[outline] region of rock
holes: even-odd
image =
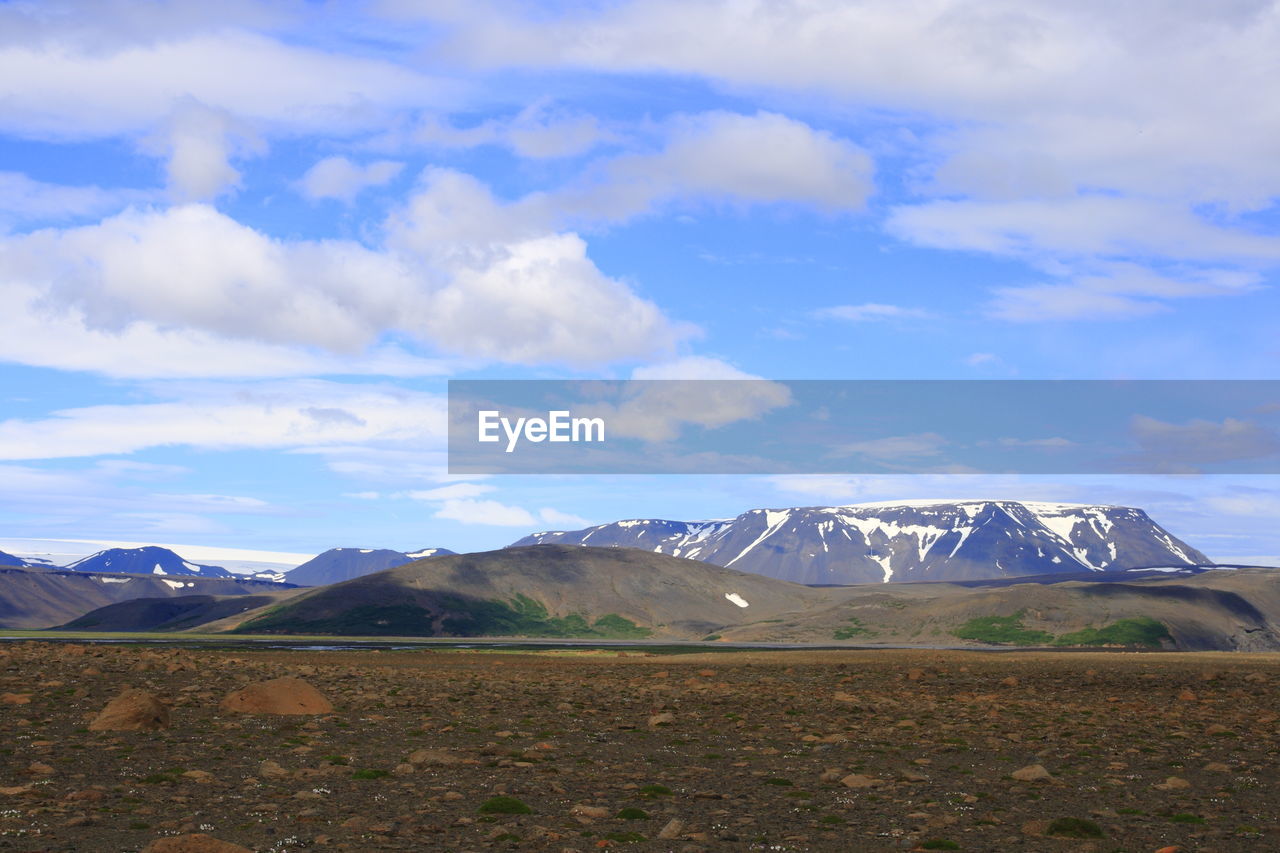
[[[1004,678],[1000,683],[1004,686],[1009,687],[1014,687],[1018,686],[1019,682],[1018,678],[1012,676]]]
[[[864,789],[881,786],[885,784],[883,780],[861,774],[852,774],[843,777],[840,781],[844,786],[853,789]]]
[[[684,828],[684,822],[677,818],[671,818],[663,827],[659,832],[657,836],[658,839],[669,840],[679,837]]]
[[[200,770],[191,770],[181,773],[182,777],[200,784],[206,784],[215,781],[215,777],[212,773]]]
[[[1050,773],[1043,765],[1036,764],[1024,767],[1014,771],[1010,775],[1013,779],[1024,782],[1050,781],[1053,777]]]
[[[110,701],[96,717],[89,723],[88,728],[93,731],[145,731],[162,729],[170,727],[170,718],[168,709],[155,695],[140,689],[127,689]]]
[[[1231,770],[1230,766],[1221,762],[1208,762],[1202,769],[1208,772],[1230,772]]]
[[[261,762],[258,770],[258,774],[261,778],[276,780],[289,778],[291,774],[282,766],[273,760],[268,759]]]
[[[233,843],[220,840],[205,834],[197,833],[156,839],[143,849],[142,853],[254,853],[250,849]]]
[[[670,725],[674,723],[676,719],[675,715],[670,712],[662,712],[653,715],[648,718],[648,726],[653,727]]]
[[[1156,789],[1169,791],[1176,790],[1185,790],[1190,788],[1191,784],[1186,779],[1172,776],[1167,778],[1165,782],[1154,786]]]
[[[55,769],[50,765],[42,762],[33,762],[28,767],[28,772],[34,775],[48,776],[56,773]]]
[[[441,766],[461,763],[461,757],[447,750],[423,748],[415,751],[408,756],[408,763],[415,765],[434,765]]]
[[[910,681],[919,681],[924,677],[925,673],[923,669],[919,668],[910,668],[907,673],[907,679]]]
[[[610,810],[606,808],[584,804],[577,804],[570,808],[570,814],[579,817],[591,819],[604,819],[611,816]]]
[[[19,694],[8,692],[0,694],[0,703],[14,705],[24,705],[30,703],[31,699],[30,694]]]
[[[330,713],[333,709],[332,703],[304,680],[292,677],[282,677],[250,685],[227,696],[220,705],[222,710],[240,713],[253,714],[304,715]]]
[[[1179,701],[1185,701],[1192,702],[1197,701],[1198,697],[1191,689],[1183,689],[1177,697]]]

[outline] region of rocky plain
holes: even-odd
[[[1236,653],[801,651],[664,654],[636,650],[520,653],[418,649],[329,651],[32,642],[0,646],[0,851],[346,851],[599,850],[881,850],[1226,852],[1280,849],[1280,656]]]

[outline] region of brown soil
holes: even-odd
[[[139,851],[161,837],[200,833],[257,851],[376,850],[780,850],[1152,851],[1175,844],[1183,852],[1280,850],[1279,656],[1232,654],[973,653],[924,651],[728,653],[678,656],[365,651],[325,652],[160,649],[19,643],[0,647],[0,690],[31,701],[0,704],[0,851]],[[283,676],[301,677],[333,702],[334,712],[311,716],[249,716],[219,710],[224,696],[251,683]],[[148,690],[171,704],[171,729],[134,732],[90,732],[87,722],[126,687]],[[486,813],[481,806],[499,795],[527,804],[530,814]],[[1064,830],[1087,834],[1096,825],[1101,838],[1057,837]]]

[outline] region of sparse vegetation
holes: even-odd
[[[837,640],[843,640],[850,639],[860,636],[874,636],[877,632],[873,631],[865,626],[858,617],[848,617],[848,624],[837,628],[832,637]]]
[[[508,796],[495,796],[482,804],[478,810],[481,814],[530,814],[534,811],[519,799]]]
[[[1052,836],[1083,839],[1092,838],[1100,838],[1104,836],[1103,831],[1099,825],[1091,820],[1071,817],[1055,819],[1048,827],[1047,834]]]
[[[1087,628],[1059,636],[1053,644],[1063,646],[1104,646],[1113,645],[1151,647],[1159,647],[1162,640],[1173,640],[1164,624],[1147,616],[1120,620],[1100,629]]]
[[[1048,632],[1026,628],[1021,621],[1025,611],[1020,611],[1010,616],[994,616],[976,617],[969,620],[953,632],[955,637],[996,645],[1046,645],[1054,641],[1053,635]]]

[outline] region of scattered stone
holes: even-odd
[[[1053,779],[1052,775],[1043,765],[1037,764],[1033,764],[1013,771],[1010,775],[1013,779],[1024,782],[1030,782],[1049,781]]]
[[[151,693],[140,689],[127,689],[107,703],[99,714],[90,721],[88,728],[93,731],[149,731],[170,728],[170,716],[167,706]]]
[[[334,709],[329,700],[307,682],[293,677],[283,677],[253,684],[229,694],[220,704],[221,710],[249,714],[304,715],[331,713]]]
[[[1156,789],[1169,791],[1176,790],[1185,790],[1191,788],[1190,782],[1185,779],[1179,777],[1171,776],[1166,779],[1164,783],[1161,783],[1154,786]]]
[[[675,713],[667,712],[662,712],[653,715],[648,718],[648,726],[651,727],[665,726],[673,724],[676,719]]]
[[[853,789],[864,789],[881,786],[885,784],[884,780],[861,774],[851,774],[844,777],[840,780],[844,786]]]
[[[0,694],[0,703],[12,705],[25,705],[31,703],[31,696],[28,694],[20,694],[8,692]]]
[[[408,756],[408,762],[412,765],[433,765],[440,766],[458,764],[462,762],[462,757],[447,750],[441,749],[424,748],[415,751]]]
[[[250,849],[230,842],[223,841],[203,833],[197,833],[156,839],[143,849],[142,853],[254,853]]]
[[[669,840],[678,838],[683,831],[685,822],[678,818],[671,818],[657,834],[657,838],[663,840]]]
[[[1203,770],[1210,772],[1231,772],[1231,766],[1221,762],[1210,762],[1204,765]]]

